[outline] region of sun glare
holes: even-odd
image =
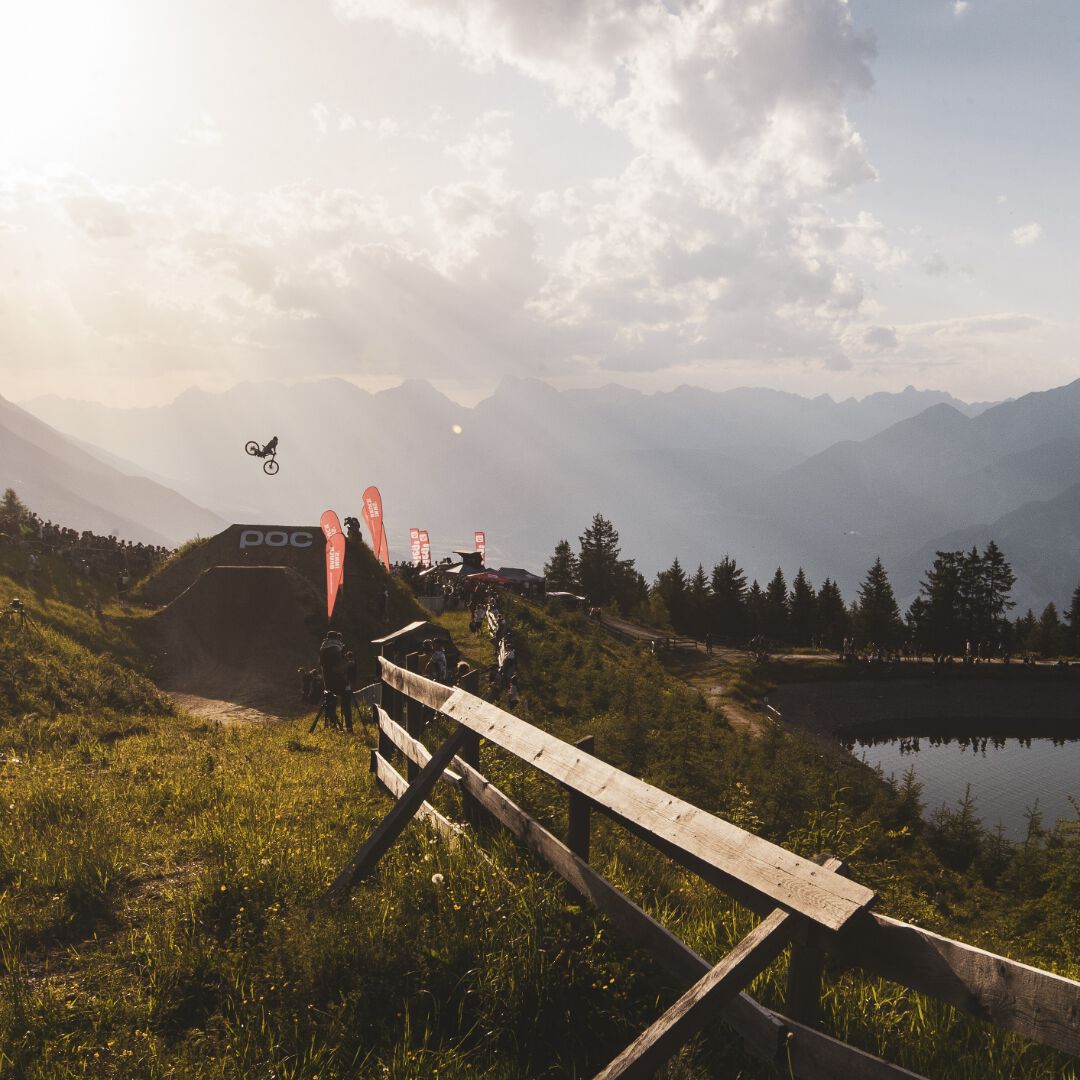
[[[103,124],[103,110],[115,72],[114,66],[129,34],[117,5],[76,0],[19,0],[0,5],[0,153],[8,164],[34,164],[43,157],[51,161],[65,159],[87,141],[99,137]]]

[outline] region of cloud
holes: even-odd
[[[719,199],[742,201],[747,195],[737,187],[749,180],[760,194],[843,189],[873,175],[845,112],[845,96],[870,89],[871,42],[856,33],[845,1],[829,0],[812,5],[732,0],[668,9],[652,0],[562,0],[557,4],[504,3],[499,0],[338,0],[338,8],[345,17],[379,19],[458,50],[467,63],[482,71],[502,63],[549,87],[558,101],[623,133],[637,150],[660,159]]]
[[[866,330],[863,336],[863,344],[874,351],[890,351],[898,348],[899,343],[895,329],[891,327],[881,326],[872,326]]]
[[[326,136],[332,131],[345,132],[357,129],[357,122],[352,115],[339,109],[333,108],[320,101],[310,107],[309,112],[318,133],[322,137]]]
[[[925,274],[932,277],[940,277],[946,275],[949,269],[948,264],[943,256],[938,252],[934,252],[922,261],[921,266]]]
[[[839,221],[824,209],[823,198],[853,189],[874,175],[846,112],[846,100],[871,88],[872,44],[856,32],[844,0],[824,0],[814,5],[736,0],[664,6],[651,0],[574,0],[545,5],[476,0],[338,0],[343,17],[381,20],[456,53],[477,73],[507,68],[547,88],[555,100],[583,121],[599,122],[625,140],[631,159],[619,172],[537,195],[524,210],[545,242],[540,289],[527,302],[527,313],[588,365],[616,371],[658,368],[703,359],[809,357],[836,364],[841,331],[862,303],[864,288],[852,266],[884,271],[902,264],[908,255],[890,244],[884,227],[868,213]],[[475,173],[508,165],[517,140],[512,117],[488,114],[446,151]],[[470,194],[443,190],[437,210],[444,226],[465,211],[471,224],[459,234],[464,254],[486,228]]]
[[[198,121],[191,124],[182,134],[179,138],[180,144],[189,145],[215,146],[222,143],[224,136],[216,120],[211,114],[203,112]]]
[[[339,0],[346,18],[377,18],[460,58],[466,70],[539,85],[557,107],[543,123],[571,135],[568,155],[595,131],[608,140],[603,153],[573,157],[574,171],[550,168],[539,191],[532,157],[540,148],[521,103],[537,94],[503,96],[513,107],[462,118],[443,113],[432,91],[430,118],[410,126],[388,116],[357,119],[324,100],[309,106],[310,121],[320,138],[354,128],[386,141],[418,140],[430,170],[424,191],[395,209],[354,189],[291,185],[239,196],[164,186],[86,191],[58,225],[51,274],[71,325],[83,324],[95,364],[116,353],[139,357],[145,369],[291,370],[300,361],[307,371],[421,376],[516,371],[538,374],[654,371],[732,365],[799,363],[841,369],[888,341],[863,335],[880,317],[866,300],[872,275],[892,272],[910,259],[871,213],[833,209],[874,174],[846,111],[849,99],[870,89],[872,45],[855,31],[846,0],[713,0],[666,6],[651,0],[518,0]],[[61,190],[50,180],[24,190],[26,201],[61,207]],[[92,233],[122,228],[125,214],[130,232],[91,247]]]
[[[960,17],[967,13],[972,6],[970,0],[954,0],[953,7],[953,12],[956,17]]]
[[[1035,222],[1031,222],[1014,228],[1010,234],[1013,241],[1017,246],[1026,247],[1035,243],[1043,236],[1043,231],[1042,226]]]
[[[474,121],[465,139],[460,142],[446,147],[446,153],[471,170],[484,170],[492,168],[507,158],[513,146],[513,135],[507,123],[511,118],[511,113],[501,110],[491,110],[483,114]]]

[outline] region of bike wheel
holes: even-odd
[[[263,467],[264,472],[269,475],[275,475],[279,469],[279,464],[272,458],[265,461]]]
[[[258,455],[261,449],[261,445],[253,440],[246,443],[245,448],[247,454],[254,456]]]

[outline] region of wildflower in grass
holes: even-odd
[[[444,880],[444,874],[436,872],[438,873],[433,874],[431,878],[432,884],[439,888],[443,884]]]

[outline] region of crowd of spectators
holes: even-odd
[[[489,699],[497,703],[506,692],[508,706],[513,710],[520,702],[517,653],[514,635],[508,615],[500,610],[498,594],[495,589],[487,588],[475,600],[470,610],[471,614],[469,628],[474,635],[480,635],[486,627],[491,633],[494,653],[493,661],[487,670]]]
[[[392,564],[392,573],[408,585],[416,597],[441,598],[445,601],[445,610],[452,611],[471,610],[478,598],[485,595],[487,586],[466,576],[438,572],[453,565],[452,560],[446,559],[428,570],[409,562],[400,562]]]
[[[166,547],[119,539],[114,535],[103,536],[88,530],[81,531],[56,524],[44,519],[24,506],[9,488],[0,505],[0,543],[27,551],[29,584],[40,569],[40,557],[47,552],[58,557],[86,578],[113,582],[119,594],[124,594],[135,580],[143,577],[165,560],[172,552]]]

